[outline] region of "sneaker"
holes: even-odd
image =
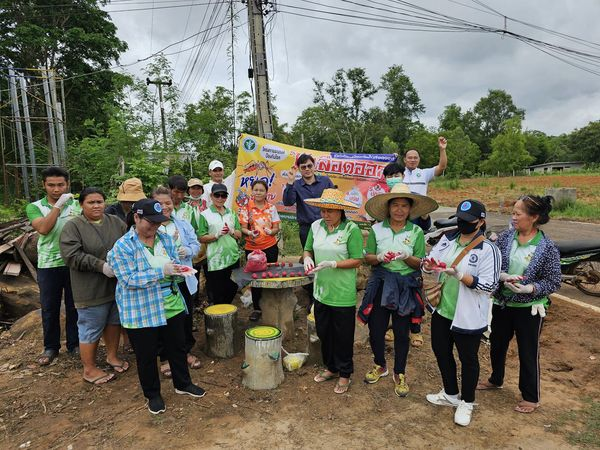
[[[404,374],[399,374],[394,376],[394,383],[395,385],[394,390],[395,394],[399,397],[406,397],[409,392],[409,387],[406,382]]]
[[[442,406],[446,406],[457,407],[461,401],[457,398],[453,398],[448,395],[445,392],[443,388],[439,393],[435,394],[426,394],[426,400],[435,405]]]
[[[164,401],[160,395],[157,396],[148,400],[148,409],[150,413],[155,415],[166,412],[166,407]]]
[[[373,368],[366,374],[364,380],[366,383],[373,384],[379,381],[380,378],[383,377],[387,376],[389,373],[387,369],[387,368],[379,366],[380,365],[375,364]]]
[[[181,390],[179,389],[175,389],[176,394],[182,394],[189,395],[193,397],[200,398],[205,396],[206,392],[205,390],[198,386],[193,384],[191,384],[185,388]]]
[[[459,404],[456,409],[454,417],[454,421],[457,425],[464,426],[468,426],[470,423],[473,409],[474,405],[473,403],[468,403],[461,400]]]

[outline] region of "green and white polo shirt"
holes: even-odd
[[[172,214],[174,214],[178,219],[183,220],[191,224],[194,214],[193,208],[191,206],[184,202],[182,202],[179,208],[174,208]]]
[[[312,224],[306,241],[305,250],[313,253],[315,264],[325,261],[341,261],[347,259],[363,259],[363,239],[359,228],[355,223],[347,220],[343,222],[331,233],[323,219],[319,219]],[[356,287],[357,269],[326,268],[315,274],[313,295],[317,300],[326,305],[340,307],[356,306]]]
[[[230,235],[225,235],[220,237],[217,241],[211,242],[207,244],[207,251],[208,271],[214,271],[224,269],[231,266],[239,260],[239,248],[236,239]],[[241,231],[241,227],[236,214],[227,207],[222,215],[213,204],[211,206],[202,212],[200,216],[198,236],[202,236],[209,235],[213,236],[220,232],[226,223],[230,228],[232,227],[236,230]]]
[[[541,231],[538,231],[534,237],[529,241],[521,245],[518,240],[518,233],[515,233],[515,237],[511,246],[508,274],[511,275],[523,275],[528,266],[543,235]],[[507,301],[506,306],[511,307],[529,307],[535,304],[539,304],[548,305],[548,298],[545,297],[541,299],[526,303],[520,303]],[[510,298],[514,293],[504,286],[502,293],[507,297]],[[495,299],[494,304],[500,304]]]
[[[454,277],[450,276],[445,273],[441,273],[439,279],[443,284],[440,302],[436,310],[441,316],[449,320],[454,320],[460,285],[460,281]],[[453,247],[447,252],[442,260],[446,265],[449,268],[456,258],[469,243],[461,245],[457,237],[451,244]]]
[[[73,217],[81,214],[81,208],[78,201],[70,199],[63,207],[55,225],[49,233],[45,235],[39,234],[37,243],[38,261],[37,267],[41,269],[48,268],[63,267],[65,264],[60,253],[59,242],[61,233],[65,223]],[[32,221],[38,218],[46,217],[52,210],[53,206],[48,203],[47,196],[35,202],[31,203],[26,206],[26,213],[29,220]]]
[[[409,255],[421,258],[425,257],[425,244],[423,230],[409,221],[400,231],[396,232],[390,226],[389,219],[386,219],[382,222],[376,223],[372,228],[367,238],[366,253],[376,255],[382,252],[392,251],[395,252],[401,251],[405,252]],[[382,263],[382,267],[392,272],[398,272],[404,276],[417,270],[407,265],[405,261],[399,260],[388,263]]]

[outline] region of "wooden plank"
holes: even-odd
[[[33,279],[37,282],[37,273],[35,268],[25,253],[23,249],[25,246],[28,240],[31,235],[31,233],[25,235],[20,244],[16,245],[15,248],[19,254],[29,271]]]
[[[13,276],[19,276],[22,266],[20,263],[12,262],[8,262],[3,272],[4,275]]]
[[[0,254],[1,254],[13,248],[13,246],[12,245],[7,243],[8,244],[1,244],[0,247]]]

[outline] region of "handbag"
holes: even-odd
[[[423,272],[423,289],[427,302],[434,308],[438,306],[440,302],[443,284],[443,283],[439,281],[439,274],[435,273],[430,274]],[[486,239],[483,235],[479,235],[466,246],[457,256],[451,264],[450,268],[455,268],[470,251]]]

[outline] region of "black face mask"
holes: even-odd
[[[457,222],[457,226],[459,233],[463,234],[468,235],[476,231],[477,228],[479,224],[479,221],[471,223],[462,219],[458,218]]]

